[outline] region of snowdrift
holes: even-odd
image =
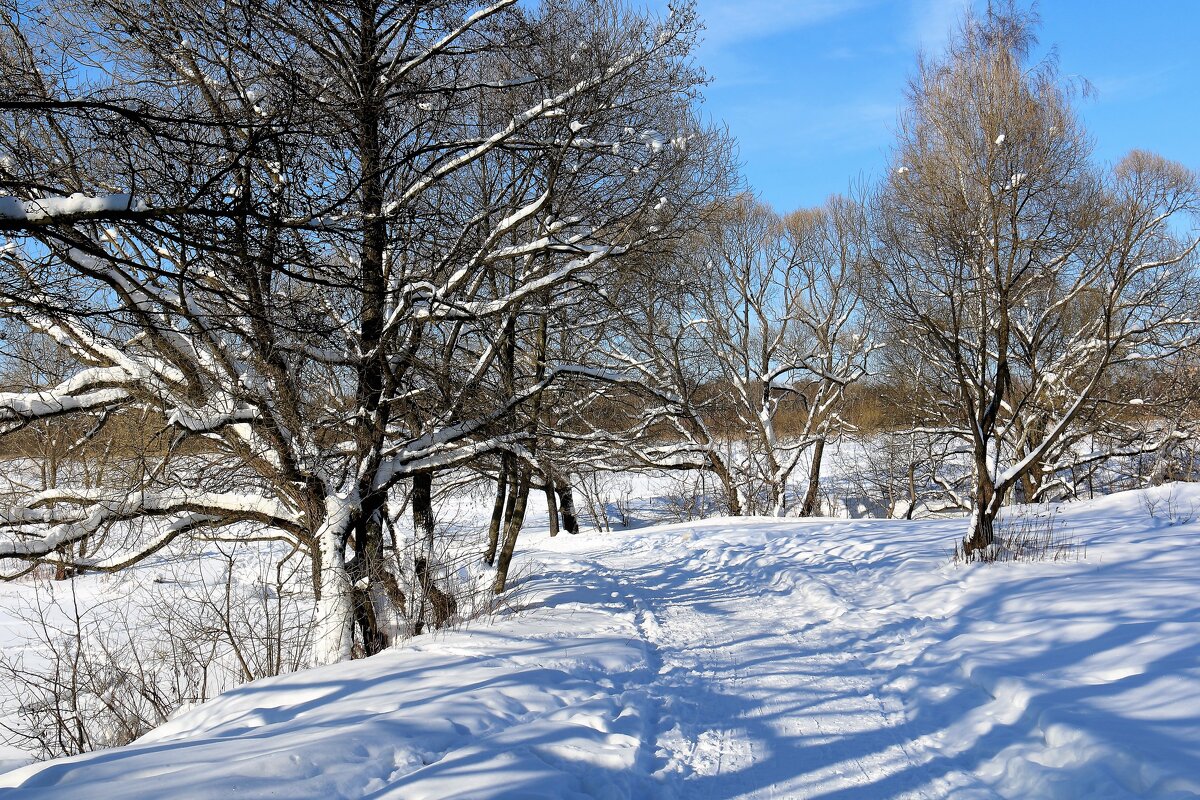
[[[619,533],[530,539],[523,557],[532,576],[519,589],[513,607],[489,623],[414,641],[381,656],[249,684],[179,716],[131,746],[22,767],[0,776],[5,798],[405,798],[986,798],[1200,798],[1200,492],[1195,487],[1166,487],[1062,507],[1055,525],[1086,547],[1086,557],[1055,562],[954,566],[948,559],[962,521],[719,519]]]

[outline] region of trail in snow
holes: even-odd
[[[1181,800],[1200,797],[1200,522],[1171,526],[1147,515],[1137,493],[1069,507],[1061,514],[1073,535],[1089,544],[1087,561],[957,568],[947,562],[961,522],[725,519],[605,536],[543,538],[530,546],[522,609],[464,631],[422,638],[378,657],[249,684],[182,715],[128,747],[22,768],[0,776],[5,798],[359,798],[605,798],[811,798],[869,800],[882,798],[1066,800],[1070,798]],[[1200,488],[1187,487],[1179,499],[1200,508]]]
[[[665,564],[654,555],[662,543],[607,554],[604,574],[625,576],[627,598],[637,613],[638,628],[661,664],[648,692],[662,699],[655,753],[663,762],[657,773],[676,796],[689,798],[926,797],[930,776],[905,745],[912,733],[906,729],[902,705],[867,662],[875,657],[872,636],[887,628],[838,591],[873,596],[879,613],[898,616],[894,598],[870,578],[861,578],[853,562],[813,547],[830,545],[802,534],[828,530],[829,524],[792,521],[786,535],[754,534],[763,523],[745,529],[728,519],[717,529],[743,538],[713,549],[713,536],[693,536],[691,528],[682,528],[680,555]],[[934,792],[944,796],[952,785],[960,796],[995,797],[969,774],[938,779]]]

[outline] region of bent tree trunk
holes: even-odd
[[[505,590],[518,535],[523,525],[533,472],[532,463],[521,466],[517,471],[519,475],[515,483],[516,491],[508,510],[503,543],[497,561],[493,592],[497,595],[502,594]],[[547,348],[548,314],[539,314],[534,342],[533,353],[536,366],[533,376],[535,383],[545,380],[547,368]],[[539,422],[542,408],[542,394],[534,396],[529,413],[527,432],[531,441],[530,454],[534,453],[537,447]],[[545,308],[552,306],[548,292],[541,298]]]
[[[497,595],[502,594],[505,590],[518,535],[523,524],[529,490],[529,471],[526,467],[521,472],[511,509],[511,515],[506,521],[503,544],[498,555],[495,579],[493,585],[493,593]]]
[[[502,459],[496,482],[496,493],[489,528],[488,544],[484,556],[485,563],[489,566],[494,566],[499,543],[499,538],[505,517],[506,507],[509,495],[508,489],[509,477],[511,473],[511,456],[506,454]]]

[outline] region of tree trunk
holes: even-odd
[[[416,576],[426,602],[431,624],[435,629],[439,629],[447,625],[458,611],[457,602],[453,596],[447,593],[437,586],[430,562],[426,558],[419,556],[415,560],[414,567]],[[422,620],[418,619],[416,632],[420,633],[423,626]]]
[[[402,636],[402,622],[407,603],[407,599],[391,566],[398,565],[398,561],[390,563],[385,552],[386,541],[381,534],[378,557],[369,564],[371,577],[370,598],[376,611],[381,627],[387,634],[392,644]],[[390,521],[385,504],[381,514],[381,521],[388,523],[387,528],[391,528]],[[393,553],[395,553],[395,537],[392,531]]]
[[[358,160],[358,191],[363,223],[359,248],[358,300],[359,342],[372,346],[357,363],[355,435],[358,465],[363,466],[377,464],[377,454],[383,450],[390,410],[382,401],[387,374],[386,349],[378,344],[383,335],[386,312],[386,266],[388,233],[386,216],[382,212],[385,194],[382,135],[385,98],[380,88],[379,61],[374,57],[379,48],[379,29],[375,6],[368,0],[359,0],[353,24],[358,56],[354,77],[359,93],[355,107],[354,150]],[[362,502],[350,522],[354,556],[345,565],[349,589],[353,627],[361,632],[361,654],[372,655],[387,646],[388,640],[371,598],[371,561],[383,561],[383,526],[382,511],[387,498],[375,492],[370,469],[360,469],[358,492]]]
[[[383,543],[383,524],[386,506],[382,501],[364,505],[363,516],[356,522],[354,534],[354,555],[347,567],[353,593],[353,610],[356,628],[360,631],[361,653],[365,656],[375,655],[390,645],[395,634],[395,609],[387,607],[391,596],[390,592],[381,592],[386,571]]]
[[[414,529],[417,539],[414,561],[414,572],[423,597],[414,624],[414,633],[421,634],[427,616],[435,629],[443,627],[457,611],[457,603],[453,597],[437,586],[434,556],[435,538],[435,522],[432,505],[432,472],[423,472],[413,475],[411,496]]]
[[[976,509],[971,518],[972,529],[970,533],[963,541],[963,554],[969,560],[973,560],[978,552],[983,551],[994,542],[994,515],[980,509]]]
[[[505,454],[502,459],[496,483],[496,494],[489,529],[488,545],[484,557],[485,563],[489,566],[494,566],[499,543],[499,537],[505,516],[506,502],[509,494],[508,489],[509,476],[511,471],[511,455]]]
[[[410,501],[412,505],[414,530],[419,550],[431,545],[435,536],[435,522],[432,507],[432,472],[422,472],[414,475],[412,479]]]
[[[314,649],[314,658],[318,664],[338,663],[352,657],[354,622],[351,584],[345,561],[346,540],[349,533],[347,522],[349,509],[341,498],[329,497],[315,537],[319,548],[314,561],[319,561],[319,569],[314,569],[314,577],[320,588]]]
[[[809,473],[808,485],[801,509],[800,516],[805,517],[815,516],[818,510],[818,504],[819,484],[825,440],[823,437],[817,439],[815,443]]]
[[[544,490],[546,499],[547,507],[549,530],[549,535],[554,538],[559,532],[559,515],[553,481],[551,473],[548,470],[545,476],[545,483]]]
[[[910,463],[908,469],[908,493],[909,497],[908,506],[905,513],[904,520],[912,520],[915,510],[917,500],[916,481],[916,464]]]
[[[786,483],[782,483],[772,479],[770,487],[771,505],[771,510],[772,516],[779,517],[786,517],[787,507]]]
[[[515,549],[517,538],[523,523],[529,490],[529,473],[527,469],[522,470],[512,506],[512,513],[506,524],[503,544],[497,562],[497,570],[493,586],[493,591],[497,596],[505,591],[508,575]]]
[[[711,459],[712,470],[720,480],[725,493],[730,516],[741,516],[743,512],[741,497],[731,474],[722,461],[718,459]]]
[[[555,486],[558,496],[563,528],[570,534],[579,534],[579,528],[572,487],[565,479],[555,477]]]
[[[971,529],[963,541],[963,555],[969,560],[974,560],[975,554],[990,546],[994,541],[994,522],[997,511],[995,506],[996,488],[991,478],[984,469],[977,473],[973,512],[971,518]]]

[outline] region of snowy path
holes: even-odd
[[[658,773],[677,796],[690,798],[931,797],[922,787],[929,779],[909,749],[902,704],[882,682],[886,674],[870,669],[877,648],[895,643],[872,641],[873,634],[887,637],[888,621],[902,618],[904,607],[859,574],[853,561],[812,549],[806,537],[758,537],[709,552],[710,539],[691,546],[685,527],[684,554],[665,564],[654,558],[655,545],[607,554],[595,572],[606,577],[624,576],[625,597],[635,611],[639,632],[653,651],[659,672],[646,691],[661,699],[656,755],[663,762]],[[843,598],[838,591],[872,597],[881,610],[863,612],[857,600]],[[957,775],[954,783],[960,792],[975,781],[968,775]],[[996,796],[981,787],[975,797]],[[807,524],[819,531],[828,524]]]
[[[666,771],[679,773],[685,788],[693,782],[699,797],[790,797],[815,794],[831,786],[874,783],[909,762],[894,729],[898,721],[879,698],[880,688],[867,673],[836,621],[844,610],[822,584],[802,583],[798,591],[819,601],[802,610],[776,596],[754,596],[736,569],[711,572],[704,594],[689,590],[683,597],[648,593],[654,605],[646,608],[642,629],[663,660],[662,677],[654,687],[671,702],[664,724],[671,726],[659,740],[667,758]],[[857,746],[853,740],[864,737],[881,747]]]
[[[960,569],[946,562],[960,522],[727,519],[608,535],[530,539],[523,570],[534,575],[518,594],[521,609],[463,631],[421,638],[378,657],[249,684],[180,716],[129,747],[21,768],[0,776],[0,795],[7,798],[246,798],[428,800],[787,798],[878,800],[882,798],[1068,800],[1076,798],[1183,800],[1200,795],[1200,521],[1171,526],[1146,514],[1136,494],[1066,508],[1063,523],[1089,547],[1086,561]],[[1200,487],[1180,499],[1200,509]]]

